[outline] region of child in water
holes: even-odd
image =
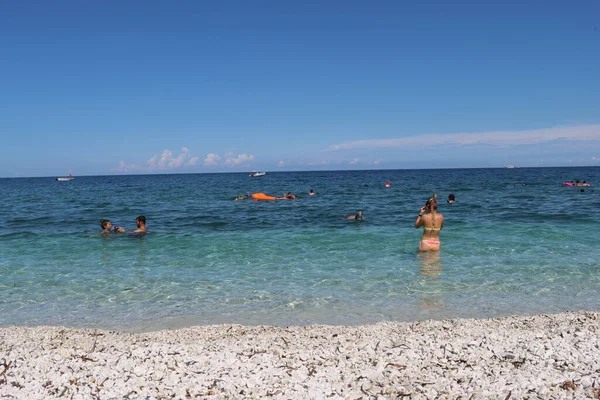
[[[121,227],[117,226],[113,226],[111,222],[108,220],[104,219],[100,221],[100,225],[103,230],[101,233],[103,234],[116,233],[121,233],[125,232],[125,229]]]

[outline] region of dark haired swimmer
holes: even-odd
[[[443,215],[437,213],[437,203],[431,199],[427,201],[426,206],[421,208],[418,216],[415,222],[415,228],[419,228],[423,227],[423,234],[419,246],[419,251],[439,251],[440,247],[440,232],[443,227],[444,221]]]
[[[361,221],[366,219],[363,214],[363,212],[362,210],[358,210],[357,214],[353,215],[349,215],[345,216],[346,219],[355,220],[361,220]]]
[[[144,233],[148,231],[146,227],[146,217],[144,216],[138,216],[136,219],[136,223],[137,229],[131,232],[138,233]]]
[[[109,220],[103,219],[104,220],[100,220],[100,225],[103,230],[100,234],[119,233],[125,232],[125,229],[121,227],[115,226],[113,226],[111,222]]]

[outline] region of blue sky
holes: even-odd
[[[192,2],[102,1],[5,2],[0,17],[0,177],[28,176],[81,175],[335,169],[496,167],[512,164],[524,166],[600,165],[600,1],[449,2],[367,1],[255,1]]]

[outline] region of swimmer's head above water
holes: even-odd
[[[103,220],[100,220],[100,225],[103,230],[103,233],[118,232],[125,232],[125,229],[121,227],[117,226],[113,226],[110,220],[105,219],[101,219]]]

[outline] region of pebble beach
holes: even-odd
[[[371,325],[284,327],[228,325],[201,326],[144,333],[131,333],[50,326],[0,328],[0,399],[266,399],[547,399],[600,399],[600,312],[572,312],[528,317],[516,316],[491,319],[468,319],[430,320],[406,323],[384,322]]]

